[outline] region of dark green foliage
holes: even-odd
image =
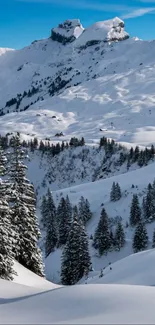
[[[108,221],[108,217],[106,212],[104,208],[103,208],[101,212],[101,214],[99,222],[95,231],[94,238],[94,244],[93,244],[95,248],[99,250],[99,254],[102,255],[107,253],[111,246],[110,233],[109,234]]]
[[[68,203],[68,201],[66,205],[66,200],[62,197],[58,206],[57,213],[57,217],[59,225],[59,246],[65,245],[69,234],[72,220],[70,208],[69,209]]]
[[[139,200],[137,194],[134,194],[133,197],[130,210],[130,225],[133,226],[137,225],[140,222],[141,218],[141,211],[139,203]]]
[[[42,214],[42,218],[46,234],[45,239],[45,255],[46,257],[53,251],[56,246],[58,240],[58,236],[57,223],[56,208],[53,199],[52,195],[49,189],[48,190],[46,199],[42,199],[45,201],[43,201],[46,206],[44,210],[44,217]]]
[[[121,196],[121,189],[118,183],[115,184],[115,182],[113,182],[110,194],[110,200],[112,201],[116,201],[120,200]]]
[[[143,198],[143,212],[144,218],[146,222],[151,222],[155,220],[155,182],[152,183],[154,184],[149,184],[147,188],[147,192],[146,197]]]
[[[79,217],[81,220],[84,226],[87,222],[87,221],[91,219],[92,215],[92,213],[90,209],[90,205],[88,200],[87,199],[85,200],[83,196],[81,196],[79,204]]]
[[[83,227],[78,221],[77,215],[75,213],[73,220],[67,241],[67,242],[63,251],[62,256],[61,274],[61,278],[62,284],[67,285],[73,285],[77,283],[83,276],[88,274],[91,265],[88,246],[88,240],[87,236]]]
[[[115,246],[119,251],[123,246],[124,248],[125,242],[125,235],[123,226],[121,222],[118,222],[117,227],[116,225],[115,240]]]
[[[147,250],[148,242],[148,237],[146,228],[144,223],[140,221],[135,230],[135,232],[133,240],[133,249],[134,253],[145,250],[146,248]]]
[[[74,137],[72,138],[71,139],[69,143],[70,146],[73,147],[84,146],[85,145],[85,141],[83,137],[80,139]]]

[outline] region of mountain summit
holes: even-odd
[[[78,46],[82,45],[83,46],[92,41],[93,42],[101,42],[101,41],[105,42],[120,41],[129,38],[129,34],[124,30],[125,25],[123,21],[117,17],[115,18],[110,20],[98,22],[89,27],[85,29],[83,27],[78,19],[68,20],[64,21],[64,23],[59,24],[57,28],[53,28],[51,34],[51,36],[52,40],[57,41],[65,45],[66,44],[74,41],[77,39],[79,39],[77,43]]]

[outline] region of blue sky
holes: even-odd
[[[79,18],[84,26],[85,27],[97,21],[109,19],[113,17],[118,16],[125,20],[126,25],[126,29],[130,34],[132,36],[137,36],[144,39],[155,39],[155,0],[0,0],[0,47],[5,47],[20,48],[27,45],[34,40],[49,37],[51,28],[57,26],[57,24],[67,19],[75,18]]]

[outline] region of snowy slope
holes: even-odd
[[[109,266],[104,270],[103,271],[103,276],[101,279],[98,275],[94,277],[90,277],[86,282],[90,284],[90,283],[97,284],[104,284],[102,283],[109,284],[121,284],[136,285],[155,286],[155,276],[154,272],[155,264],[155,249],[150,249],[152,250],[142,252],[135,254],[129,256],[117,262],[112,264],[111,267],[111,271]]]
[[[49,290],[54,289],[60,287],[50,282],[45,279],[40,277],[24,267],[22,265],[15,261],[14,264],[14,269],[17,273],[17,275],[14,275],[14,277],[13,282],[24,285],[29,287],[45,290]]]
[[[1,324],[56,324],[140,324],[147,324],[145,323],[154,324],[155,313],[154,309],[155,293],[155,289],[153,288],[137,286],[105,285],[84,285],[62,288],[46,292],[40,292],[34,289],[1,280],[0,282],[1,286],[0,319]]]

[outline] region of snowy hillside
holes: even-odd
[[[150,165],[140,169],[106,179],[98,181],[60,190],[52,193],[57,204],[62,196],[66,197],[68,195],[73,206],[78,204],[81,196],[83,196],[89,200],[93,216],[87,225],[87,232],[89,236],[94,235],[95,230],[100,217],[103,204],[110,218],[115,218],[118,216],[122,218],[122,224],[123,222],[126,238],[126,245],[119,251],[108,252],[108,254],[101,257],[100,258],[97,252],[92,246],[92,240],[90,240],[90,250],[93,268],[95,271],[99,271],[104,268],[109,266],[109,263],[113,263],[133,253],[132,242],[135,228],[126,227],[126,222],[129,222],[131,202],[133,194],[138,194],[139,201],[142,205],[142,200],[145,194],[148,183],[154,181],[154,172],[155,164],[153,163]],[[61,250],[59,249],[49,255],[45,262],[47,278],[57,283],[60,283]],[[110,193],[113,182],[119,183],[122,191],[122,199],[114,203],[110,201]],[[155,226],[155,222],[146,225],[149,238],[149,243],[148,248],[151,248],[152,237]]]
[[[117,262],[112,264],[110,270],[110,266],[106,268],[103,271],[103,277],[98,277],[101,275],[100,274],[91,278],[91,274],[90,273],[90,278],[86,280],[86,283],[101,284],[101,283],[108,284],[119,284],[136,285],[155,286],[154,263],[155,251],[153,248],[152,250],[146,251],[131,255]]]

